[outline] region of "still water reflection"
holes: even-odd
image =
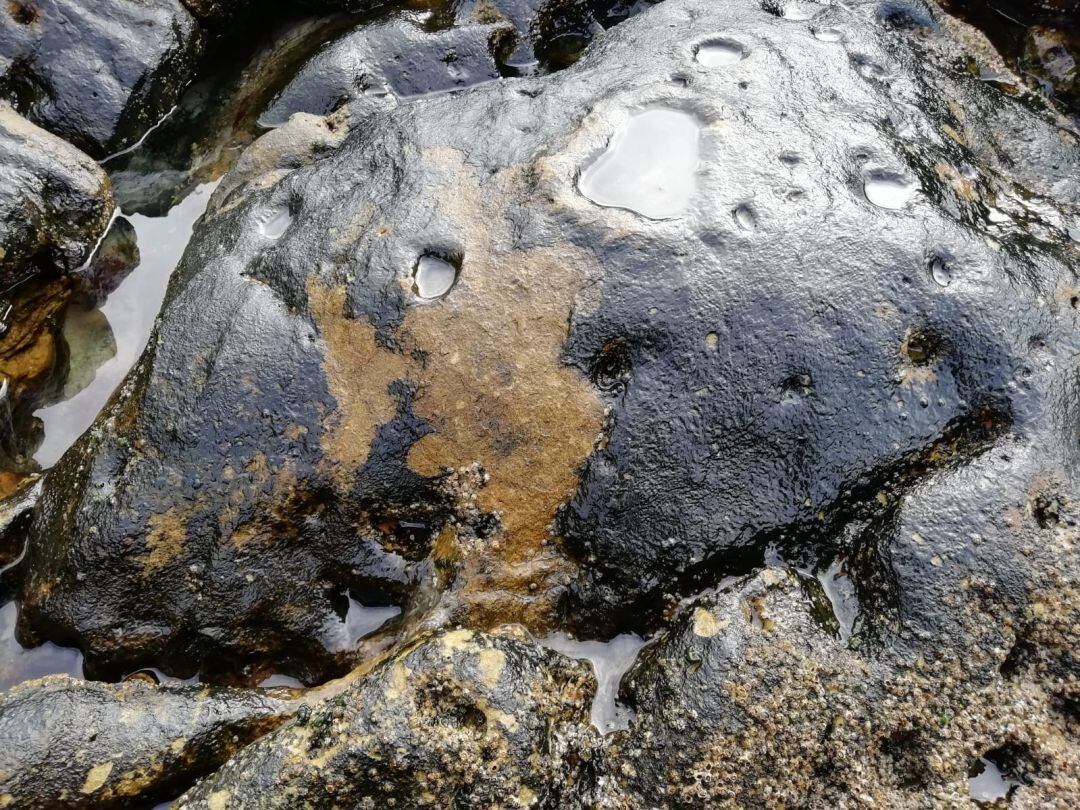
[[[194,224],[205,210],[216,183],[203,184],[161,218],[134,214],[127,217],[135,228],[141,259],[138,265],[97,310],[86,311],[73,308],[65,320],[63,331],[71,352],[69,382],[63,400],[40,410],[34,414],[44,422],[44,440],[33,457],[45,469],[51,467],[91,425],[103,406],[143,352],[164,298],[168,283],[191,237]]]

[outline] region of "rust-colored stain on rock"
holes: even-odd
[[[482,560],[468,554],[465,596],[486,622],[499,620],[506,610],[521,608],[521,596],[531,591],[546,601],[535,611],[538,622],[550,607],[568,563],[544,542],[558,506],[571,495],[602,426],[603,407],[591,383],[560,360],[574,301],[592,257],[566,244],[519,251],[499,249],[509,225],[497,201],[516,198],[508,189],[521,180],[518,169],[506,169],[488,180],[500,188],[486,191],[456,151],[434,149],[423,157],[438,166],[447,181],[439,208],[466,232],[466,251],[458,282],[449,295],[436,304],[412,306],[396,336],[398,348],[380,347],[370,323],[345,317],[345,290],[327,288],[316,282],[308,286],[311,306],[327,348],[323,367],[339,408],[330,418],[323,447],[346,480],[365,460],[377,427],[393,418],[396,406],[387,388],[396,379],[408,379],[418,386],[412,409],[434,429],[412,447],[408,461],[413,470],[428,477],[446,469],[482,463],[491,480],[477,495],[481,509],[500,514],[503,531],[488,546]]]

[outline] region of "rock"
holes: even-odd
[[[1037,91],[1057,100],[1080,123],[1080,79],[1077,72],[1080,59],[1080,0],[1003,0],[991,3],[986,0],[944,0],[942,5],[952,13],[966,20],[985,33],[1010,66],[1014,66],[1027,84]],[[994,75],[983,75],[992,80]]]
[[[140,255],[135,227],[126,217],[117,216],[91,258],[85,272],[92,300],[100,305],[138,265],[140,261]]]
[[[8,568],[23,552],[25,544],[25,532],[35,503],[40,496],[41,482],[37,481],[0,500],[0,568]],[[7,582],[0,571],[0,602],[5,603],[11,600],[7,591]]]
[[[456,622],[480,629],[518,620],[539,634],[561,624],[585,639],[660,627],[675,602],[732,575],[760,569],[775,551],[814,564],[852,553],[867,610],[855,635],[870,644],[895,622],[894,595],[908,577],[880,550],[895,539],[898,503],[950,471],[992,462],[1010,473],[1023,455],[1054,492],[1070,493],[1073,410],[1077,242],[1067,236],[1080,211],[1080,155],[1070,123],[1037,99],[1010,97],[963,71],[965,27],[921,6],[793,7],[669,0],[600,38],[577,65],[550,77],[492,83],[404,104],[350,105],[330,119],[297,116],[290,137],[277,130],[218,191],[177,274],[150,350],[96,425],[51,473],[33,522],[22,595],[21,638],[62,640],[86,650],[88,673],[121,672],[151,663],[186,672],[265,660],[310,682],[341,672],[356,661],[319,641],[347,601],[404,609],[383,640],[423,623]],[[931,542],[943,560],[966,535],[978,500],[965,489]],[[1012,545],[995,546],[998,576],[1012,584],[1028,576]],[[435,267],[450,289],[421,300],[417,269]]]
[[[597,738],[588,721],[588,704],[596,684],[585,665],[544,649],[523,637],[503,635],[489,636],[458,630],[418,638],[373,668],[362,680],[305,717],[253,744],[178,800],[176,808],[259,807],[485,807],[508,806],[577,807],[590,789],[589,762]]]
[[[984,547],[954,559],[919,581],[912,593],[904,593],[909,571],[902,572],[903,642],[862,654],[839,642],[811,613],[806,581],[789,571],[774,568],[694,602],[643,654],[623,682],[623,696],[638,712],[632,728],[615,736],[600,767],[607,790],[598,805],[611,810],[626,808],[811,806],[948,807],[969,805],[969,769],[982,756],[1018,779],[1011,805],[1026,807],[1071,806],[1080,794],[1080,748],[1075,741],[1077,683],[1069,649],[1075,647],[1080,607],[1075,586],[1045,575],[1031,585],[1025,625],[1011,625],[1019,606],[1002,602],[1003,589],[991,579],[991,536]],[[924,632],[945,612],[957,619],[957,635]],[[1017,668],[1018,650],[1029,649],[1036,636],[1040,652]],[[1053,541],[1055,554],[1070,542],[1062,531]],[[1028,516],[1030,538],[1046,537]],[[933,514],[928,504],[912,509],[927,517]],[[915,610],[922,608],[935,617],[926,622]],[[1076,565],[1074,551],[1064,561]]]
[[[399,18],[377,25],[363,24],[316,54],[278,96],[258,120],[264,127],[278,127],[299,112],[326,116],[348,102],[367,95],[384,95],[389,92],[401,99],[449,91],[499,79],[500,73],[494,55],[499,39],[513,35],[513,29],[495,25],[470,25],[432,33],[419,22]]]
[[[161,217],[200,185],[214,182],[230,171],[239,156],[264,130],[256,123],[262,111],[311,55],[341,32],[357,25],[355,16],[341,14],[298,20],[270,28],[258,37],[223,36],[208,49],[200,75],[185,91],[172,114],[144,140],[140,148],[108,162],[118,204],[127,212]]]
[[[56,676],[18,685],[0,696],[0,803],[21,808],[101,808],[144,807],[176,796],[198,777],[217,768],[238,749],[285,722],[297,710],[297,703],[264,692],[196,687],[154,686],[141,681],[103,684]]]
[[[6,293],[11,287],[42,272],[72,272],[83,263],[107,224],[112,212],[111,188],[107,176],[88,156],[16,114],[9,105],[0,103],[0,289]]]
[[[1080,120],[1080,24],[1069,30],[1063,30],[1042,26],[1033,26],[1026,37],[1023,66],[1041,80],[1076,118]]]
[[[0,409],[0,426],[7,457],[0,464],[0,490],[5,496],[26,474],[36,470],[30,458],[36,443],[36,429],[33,423],[32,411],[53,397],[62,386],[68,369],[67,348],[61,338],[62,316],[80,287],[76,278],[67,276],[47,281],[32,281],[20,288],[18,298],[7,305],[10,309],[8,327],[0,338],[0,375],[3,379],[4,401]]]
[[[558,70],[574,62],[595,34],[654,4],[648,0],[636,2],[583,2],[579,0],[468,0],[454,5],[452,18],[443,19],[434,3],[433,13],[422,19],[406,11],[380,23],[365,22],[314,56],[279,95],[260,118],[262,126],[278,127],[299,111],[324,116],[357,99],[375,99],[389,94],[402,100],[453,91],[496,80],[503,75],[523,76]]]
[[[31,120],[100,159],[134,143],[172,108],[185,85],[189,82],[202,47],[202,31],[179,0],[9,0],[0,11],[0,94]]]

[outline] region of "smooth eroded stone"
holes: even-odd
[[[0,695],[0,805],[23,808],[110,808],[145,807],[174,797],[200,776],[213,771],[241,747],[285,722],[297,709],[299,704],[264,691],[157,686],[139,680],[110,685],[54,676],[21,684]]]
[[[432,32],[419,23],[403,19],[396,19],[377,25],[363,24],[317,53],[282,91],[260,118],[262,126],[280,126],[297,112],[326,115],[352,100],[368,95],[392,94],[402,99],[447,92],[498,79],[501,75],[493,55],[498,37],[513,31],[505,26],[473,25]]]
[[[0,102],[0,289],[4,290],[37,274],[74,271],[83,263],[108,223],[113,207],[110,183],[103,170],[87,155],[18,115],[9,105]]]
[[[179,0],[9,0],[0,7],[0,95],[13,103],[28,118],[100,159],[135,142],[170,110],[191,78],[202,47],[202,31]]]
[[[176,808],[263,807],[489,807],[502,806],[579,807],[593,786],[588,772],[597,737],[589,723],[588,706],[596,685],[587,665],[561,656],[520,635],[484,635],[463,629],[422,636],[378,664],[351,688],[246,749],[178,800]]]
[[[94,427],[53,470],[34,518],[21,595],[20,638],[78,644],[92,674],[156,662],[187,670],[268,659],[311,681],[340,671],[355,660],[325,648],[322,630],[354,600],[367,607],[402,607],[383,639],[425,614],[480,628],[518,620],[540,634],[562,623],[588,639],[658,627],[674,601],[782,555],[827,564],[859,540],[858,588],[887,595],[898,574],[879,549],[894,538],[897,504],[946,472],[988,459],[1008,470],[1024,452],[1037,460],[1051,494],[1074,489],[1075,380],[1077,243],[1068,236],[1080,202],[1080,154],[1069,124],[1047,105],[1013,98],[955,66],[968,58],[956,20],[914,30],[889,24],[876,3],[775,12],[756,3],[668,0],[607,33],[574,67],[540,79],[502,81],[391,106],[348,105],[329,119],[300,114],[250,147],[218,190],[175,277],[150,349]],[[693,117],[697,160],[677,161],[680,204],[662,218],[589,200],[578,181],[637,116],[656,109]],[[413,274],[424,255],[452,260],[458,278],[440,299],[419,300]],[[741,43],[746,57],[719,70],[697,60],[701,43],[727,38]],[[864,188],[872,177],[905,178],[902,206],[877,206]],[[969,532],[967,492],[931,544]],[[869,638],[889,628],[890,612],[870,611],[855,635]],[[814,38],[810,27],[844,27],[840,42]],[[634,150],[639,163],[669,150]]]

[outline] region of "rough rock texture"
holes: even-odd
[[[242,751],[214,775],[180,798],[176,808],[358,807],[435,808],[538,807],[555,808],[579,806],[590,788],[589,760],[596,735],[588,722],[588,706],[595,684],[585,664],[562,657],[519,635],[484,635],[458,630],[420,637],[377,665],[362,681],[309,714]]]
[[[0,93],[33,121],[99,158],[118,151],[136,141],[170,110],[191,76],[202,45],[202,31],[179,0],[6,0],[0,7]]]
[[[1071,121],[1020,82],[981,36],[931,7],[897,0],[826,7],[796,0],[670,0],[597,40],[580,63],[555,76],[501,82],[419,100],[355,101],[327,117],[301,113],[251,146],[219,188],[174,281],[150,349],[98,422],[44,481],[19,574],[20,638],[78,644],[90,675],[116,675],[147,664],[213,677],[265,663],[313,682],[364,665],[311,699],[324,702],[245,750],[187,793],[180,806],[594,807],[949,807],[966,805],[969,768],[983,755],[1017,779],[1015,806],[1074,808],[1080,801],[1080,596],[1077,592],[1080,309],[1080,137]],[[586,669],[501,626],[510,619],[540,633],[556,625],[585,637],[661,629],[623,685],[635,721],[603,745],[586,721],[593,686]],[[402,616],[352,650],[341,650],[328,632],[352,606],[345,595],[368,605],[400,604]],[[420,258],[455,276],[445,294],[421,300]],[[76,789],[109,790],[105,762],[91,757]]]
[[[968,771],[980,755],[999,762],[1021,785],[1013,791],[1011,807],[1072,807],[1080,793],[1080,747],[1077,743],[1079,683],[1074,655],[1080,607],[1076,583],[1049,576],[1032,583],[1020,606],[993,577],[992,548],[1001,535],[987,533],[971,553],[953,556],[901,591],[901,627],[893,644],[866,654],[840,642],[813,613],[814,600],[805,580],[788,571],[775,568],[687,605],[673,625],[643,652],[623,683],[623,696],[638,711],[634,726],[614,737],[602,766],[605,808],[900,807],[970,807]],[[1028,513],[1012,527],[998,526],[1000,531],[1025,535],[1024,551],[1075,566],[1075,528],[1044,531]],[[886,549],[888,554],[909,558],[917,546],[904,536]],[[938,508],[909,497],[904,508],[926,520]],[[1006,500],[1001,505],[1019,512],[1024,507]]]
[[[879,549],[893,539],[901,500],[950,471],[991,457],[1004,470],[1033,457],[1032,499],[1074,489],[1077,242],[1068,238],[1080,198],[1076,133],[1049,108],[1006,96],[954,65],[983,54],[960,51],[956,37],[986,43],[923,8],[872,4],[806,10],[672,0],[605,35],[578,65],[550,78],[492,83],[458,94],[298,121],[267,137],[289,149],[254,146],[243,172],[220,188],[178,273],[149,352],[98,422],[52,473],[34,521],[20,616],[23,637],[79,644],[90,671],[113,672],[155,661],[179,671],[265,657],[310,680],[347,666],[318,641],[348,592],[365,604],[399,604],[485,627],[513,618],[541,631],[566,614],[583,636],[658,625],[672,599],[761,564],[770,545],[814,562],[854,549],[871,635],[889,622],[893,583],[923,570],[899,571]],[[682,215],[660,221],[593,204],[577,190],[578,176],[640,109],[683,110],[700,124],[698,185]],[[456,285],[441,301],[418,302],[410,275],[422,254],[441,256],[460,269]],[[923,562],[965,541],[978,500],[964,490]],[[709,69],[695,55],[719,36],[737,42],[744,59]],[[1033,580],[1012,545],[993,550],[1002,581]],[[871,203],[883,191],[902,196],[896,210]]]
[[[56,676],[20,685],[0,695],[0,806],[24,808],[112,808],[143,807],[175,796],[199,776],[216,768],[239,748],[284,723],[299,705],[270,693],[196,687],[160,687],[137,681],[109,685]]]
[[[85,154],[19,116],[9,105],[0,102],[0,291],[6,291],[12,286],[42,272],[71,272],[82,264],[109,221],[113,209],[110,182],[102,169]]]

